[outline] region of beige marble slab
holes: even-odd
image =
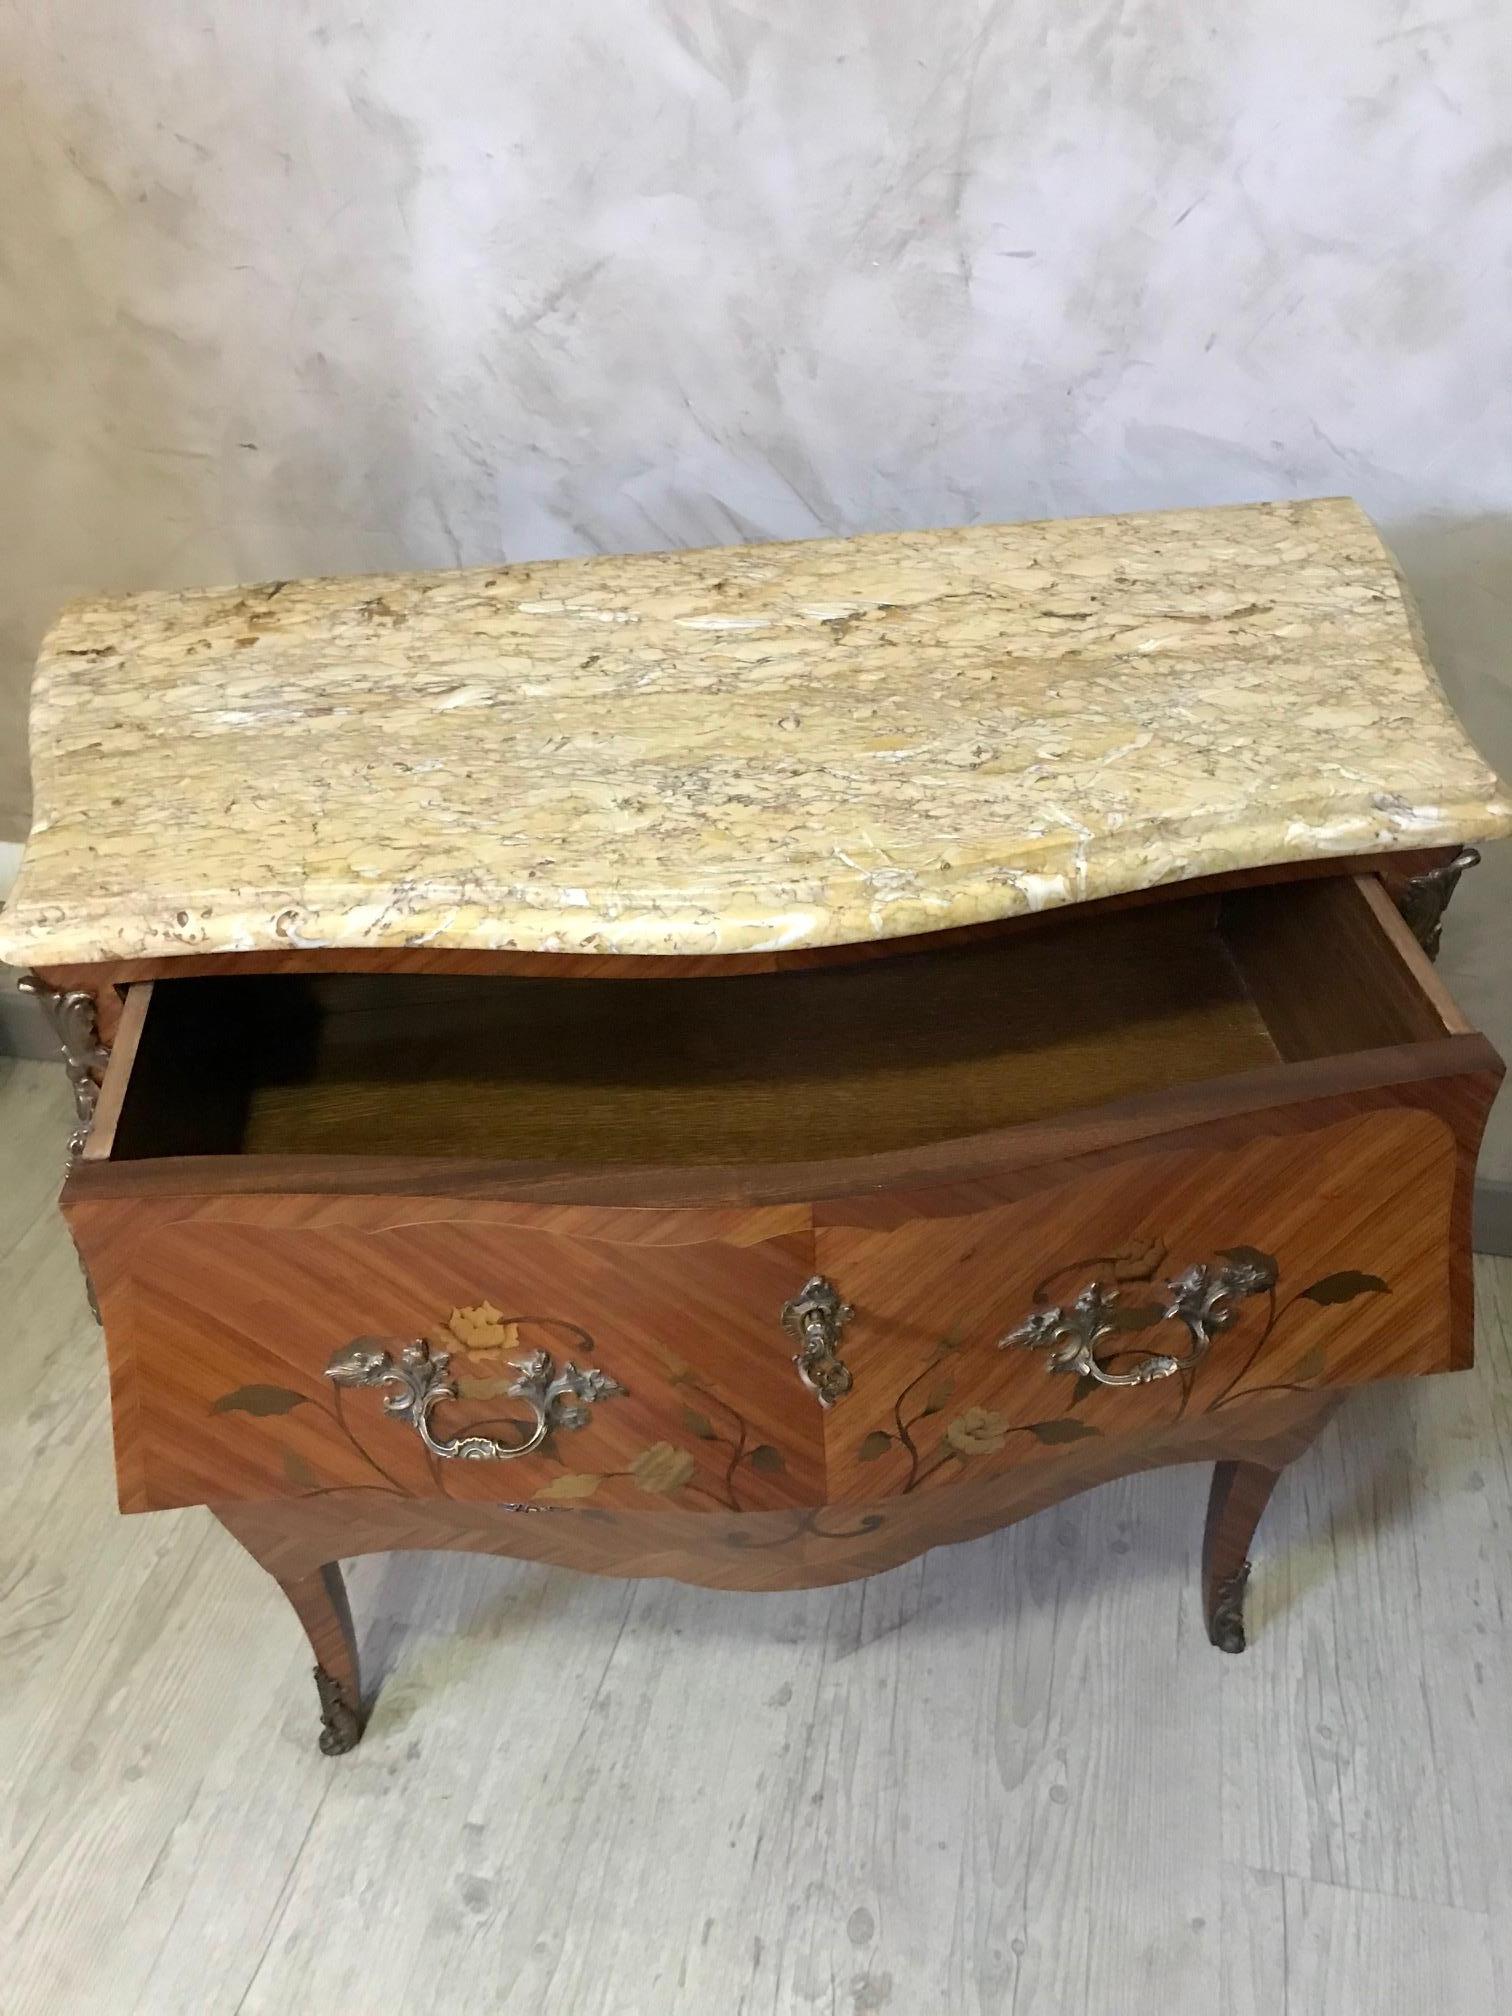
[[[672,954],[748,951],[903,936],[1266,863],[1482,838],[1512,831],[1512,799],[1469,744],[1429,667],[1390,555],[1354,503],[1326,501],[145,595],[71,608],[45,644],[33,699],[36,823],[0,937],[0,956],[25,964],[287,947],[446,947]]]

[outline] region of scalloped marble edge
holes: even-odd
[[[1248,844],[1236,838],[1177,862],[1132,861],[1074,877],[1003,869],[964,886],[957,875],[939,889],[918,887],[863,914],[795,900],[781,914],[767,904],[746,915],[725,904],[716,918],[690,900],[682,909],[629,891],[615,900],[624,913],[577,927],[574,919],[521,907],[506,928],[495,919],[440,905],[409,912],[403,936],[365,928],[365,919],[381,909],[358,885],[337,885],[272,897],[283,906],[269,927],[263,909],[237,911],[237,892],[199,892],[212,932],[186,914],[184,923],[112,934],[110,912],[95,919],[72,909],[66,922],[50,919],[44,906],[0,924],[0,962],[19,967],[75,966],[215,953],[346,949],[515,951],[581,955],[692,956],[762,953],[900,938],[1043,912],[1201,878],[1301,861],[1414,851],[1512,835],[1512,808],[1493,825],[1480,802],[1390,834],[1364,820],[1323,831],[1301,826],[1282,848],[1268,831]],[[1167,826],[1150,845],[1149,854],[1180,853]],[[322,916],[337,919],[330,936],[320,934]]]
[[[411,875],[314,875],[214,887],[185,877],[171,898],[147,888],[90,897],[81,886],[77,863],[64,901],[47,891],[61,845],[50,836],[70,826],[84,826],[89,808],[71,814],[53,809],[68,795],[67,760],[56,753],[70,715],[93,700],[108,716],[99,731],[89,730],[88,745],[108,775],[99,737],[108,735],[109,696],[87,695],[89,678],[100,681],[99,663],[130,663],[129,649],[68,641],[133,623],[170,630],[175,612],[207,611],[205,634],[231,601],[241,611],[276,589],[167,591],[86,604],[67,611],[46,641],[33,703],[39,810],[13,901],[0,919],[0,957],[17,964],[74,965],[173,955],[311,949],[412,948],[540,951],[579,954],[751,953],[898,937],[1047,910],[1184,880],[1290,862],[1457,844],[1512,834],[1512,798],[1478,757],[1451,710],[1429,661],[1414,607],[1392,559],[1365,515],[1345,499],[471,569],[466,572],[289,584],[281,605],[295,617],[303,605],[327,614],[316,638],[328,681],[343,675],[342,628],[358,608],[434,594],[442,604],[498,585],[537,589],[533,599],[496,594],[488,612],[506,629],[522,611],[554,619],[555,628],[535,631],[528,648],[560,650],[588,590],[658,615],[653,590],[667,597],[705,591],[710,570],[755,580],[787,574],[816,589],[796,613],[813,624],[835,624],[851,608],[909,610],[915,605],[880,601],[856,593],[869,563],[884,581],[890,568],[936,561],[944,582],[960,578],[942,571],[964,552],[1004,576],[985,599],[1022,597],[1039,549],[1062,551],[1075,586],[1088,555],[1125,534],[1131,544],[1168,533],[1184,553],[1205,537],[1231,556],[1247,513],[1257,538],[1281,524],[1308,528],[1324,543],[1352,539],[1370,544],[1369,561],[1396,590],[1394,616],[1377,642],[1382,663],[1390,643],[1392,677],[1400,683],[1411,669],[1422,714],[1422,747],[1433,751],[1453,792],[1417,788],[1411,797],[1359,777],[1353,801],[1314,773],[1284,779],[1253,817],[1215,819],[1211,807],[1189,808],[1185,816],[1162,799],[1070,838],[1065,815],[1033,827],[1040,802],[1025,793],[1025,769],[1004,783],[1004,806],[1020,822],[1012,840],[942,836],[923,820],[893,845],[886,834],[874,865],[859,867],[845,857],[843,800],[822,867],[763,863],[756,887],[748,859],[696,859],[682,873],[639,878],[623,864],[598,888],[522,878],[551,863],[552,845],[530,856],[529,826],[521,836],[502,835],[482,814],[458,828],[480,856],[507,854],[513,877],[499,873],[501,861],[451,880],[421,860]],[[728,639],[707,632],[740,627],[705,617],[670,619],[694,630],[675,639],[694,668],[712,667],[708,692],[745,704],[751,696],[738,656],[718,667]],[[1087,664],[1087,690],[1103,706],[1100,678],[1131,709],[1142,695],[1130,651]],[[1060,618],[1067,578],[1050,571],[1038,588],[1038,601],[1013,606],[1027,636],[1042,611]],[[1186,595],[1199,612],[1210,585],[1199,569],[1185,587],[1150,576],[1167,603]],[[483,701],[503,709],[518,696],[498,679],[504,643],[492,644],[486,663],[497,683]],[[1161,719],[1175,746],[1214,760],[1217,744]],[[1017,656],[1000,647],[985,676],[1005,657],[1041,674],[1046,646],[1031,639]],[[753,746],[755,777],[766,759],[765,789],[777,774],[770,720]],[[1091,744],[1096,712],[1062,711]],[[448,666],[469,663],[474,682],[484,677],[476,652],[451,651]],[[806,632],[771,662],[781,667],[810,646]],[[699,839],[697,792],[680,809]],[[1242,604],[1215,617],[1240,624],[1254,613]],[[368,829],[349,835],[346,851],[363,851]],[[773,796],[771,826],[779,826],[785,803]],[[660,672],[680,673],[683,661],[665,657]],[[1309,699],[1305,668],[1289,675]],[[1086,760],[1087,778],[1101,781],[1095,755]],[[131,850],[130,822],[114,837]],[[644,688],[626,678],[626,695],[639,698]],[[1286,678],[1281,659],[1261,668]],[[847,596],[816,591],[848,584]],[[542,576],[558,596],[541,598]],[[1006,687],[992,692],[1000,706],[1010,697]],[[833,697],[810,689],[816,707]],[[954,664],[933,676],[952,681]]]

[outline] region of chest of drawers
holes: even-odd
[[[110,1361],[117,1478],[125,1512],[205,1503],[285,1587],[315,1646],[326,1750],[358,1740],[361,1693],[338,1561],[375,1548],[477,1548],[580,1568],[758,1589],[843,1581],[994,1527],[1125,1471],[1173,1461],[1216,1464],[1203,1571],[1210,1636],[1237,1651],[1250,1540],[1275,1478],[1353,1385],[1462,1367],[1472,1352],[1468,1219],[1476,1150],[1502,1065],[1439,985],[1427,956],[1467,838],[1512,825],[1492,778],[1448,833],[1405,796],[1397,832],[1379,811],[1391,779],[1425,793],[1404,747],[1346,747],[1340,763],[1389,845],[1296,845],[1301,796],[1293,787],[1243,837],[1184,808],[1082,819],[1071,883],[1034,834],[933,814],[934,881],[889,864],[916,840],[917,780],[940,748],[882,728],[913,689],[861,675],[871,715],[851,754],[895,765],[866,808],[827,807],[830,858],[875,850],[860,879],[869,929],[833,928],[842,906],[791,827],[817,786],[814,763],[788,757],[784,714],[835,673],[803,664],[763,704],[764,737],[715,810],[703,708],[680,717],[677,790],[624,760],[551,835],[524,831],[520,857],[547,872],[597,816],[610,854],[651,803],[661,822],[594,895],[562,871],[547,932],[535,891],[460,893],[437,930],[439,826],[424,843],[426,911],[387,942],[372,920],[402,901],[391,865],[341,927],[322,908],[319,781],[269,787],[304,910],[279,909],[277,864],[230,896],[232,781],[222,750],[210,842],[176,862],[165,841],[141,858],[128,924],[82,926],[55,820],[36,844],[16,924],[71,1053],[82,1131],[62,1204],[94,1290]],[[1013,783],[1059,718],[1003,645],[958,727]],[[348,666],[329,609],[283,615],[266,589],[173,633],[224,659],[228,620],[253,642],[314,623],[325,665]],[[1182,733],[1163,731],[1208,780],[1232,754],[1232,733],[1204,727],[1185,665]],[[1110,734],[1106,673],[1076,703],[1105,781]],[[410,591],[344,585],[343,612],[380,602],[386,651]],[[739,875],[739,819],[764,793],[767,855]],[[686,820],[707,861],[699,909],[687,856],[667,825]],[[724,618],[723,594],[696,570],[680,605]],[[988,700],[1016,678],[1013,763]],[[161,613],[137,618],[163,707]],[[1218,678],[1242,692],[1241,602]],[[503,576],[514,608],[573,600]],[[348,705],[329,674],[298,715]],[[1184,820],[1180,875],[1149,873]],[[366,830],[346,829],[344,875],[360,875]],[[1335,779],[1328,832],[1361,842],[1348,820]],[[410,775],[427,775],[423,724],[405,742]],[[76,754],[51,786],[88,800]],[[423,718],[454,712],[455,667]],[[807,624],[844,625],[813,588]],[[707,867],[716,823],[734,851]]]

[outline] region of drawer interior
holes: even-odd
[[[107,1148],[112,1160],[224,1154],[460,1157],[600,1164],[776,1163],[907,1149],[1267,1066],[1440,1037],[1462,1027],[1374,884],[1342,877],[1115,909],[1069,910],[973,943],[828,967],[731,977],[615,980],[367,975],[232,977],[155,982]]]

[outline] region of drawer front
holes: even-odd
[[[122,1503],[129,1509],[253,1498],[300,1497],[343,1488],[561,1509],[771,1510],[820,1503],[824,1486],[821,1411],[797,1380],[780,1310],[811,1273],[812,1231],[803,1207],[694,1212],[543,1208],[420,1198],[253,1197],[185,1204],[77,1204],[72,1224],[95,1278],[112,1358]],[[472,1455],[479,1447],[516,1446],[544,1428],[544,1440],[526,1455]],[[552,1392],[569,1364],[587,1378]]]
[[[983,1208],[980,1192],[869,1199],[819,1209],[816,1262],[855,1310],[843,1339],[853,1390],[826,1423],[829,1496],[858,1503],[953,1484],[999,1467],[1052,1458],[1074,1441],[1149,1432],[1260,1392],[1302,1390],[1447,1369],[1453,1362],[1450,1285],[1457,1143],[1445,1120],[1419,1107],[1389,1106],[1315,1130],[1279,1132],[1216,1150],[1137,1152],[1092,1172],[1031,1184],[1029,1194]]]
[[[1470,1163],[1447,1120],[1425,1106],[1389,1102],[1318,1127],[1285,1123],[1221,1146],[1131,1149],[1110,1159],[899,1194],[738,1210],[541,1206],[416,1196],[76,1199],[69,1216],[99,1294],[110,1354],[121,1504],[130,1510],[356,1489],[559,1510],[766,1511],[885,1500],[1044,1460],[1089,1437],[1141,1437],[1256,1394],[1293,1392],[1446,1369],[1467,1359],[1463,1201]],[[832,1343],[850,1388],[827,1410],[801,1382],[781,1313],[816,1271],[851,1309]],[[514,1446],[547,1430],[524,1454],[469,1456],[476,1444]],[[572,1366],[589,1378],[559,1392],[554,1422],[550,1382]],[[530,1365],[542,1368],[528,1395],[510,1393]]]
[[[816,1053],[772,1037],[747,1086],[739,1146],[841,1159],[680,1166],[657,1158],[682,1143],[665,1084],[700,1142],[726,1100],[699,1016],[733,1043],[732,996],[689,996],[626,1103],[612,1016],[587,1046],[540,1056],[539,1078],[493,1066],[467,1016],[494,1014],[486,999],[418,996],[300,997],[264,1027],[256,1007],[176,982],[129,996],[92,1134],[63,1200],[100,1297],[111,1361],[122,1503],[129,1508],[363,1490],[556,1510],[805,1511],[836,1499],[860,1506],[1044,1460],[1097,1436],[1142,1439],[1265,1390],[1286,1394],[1467,1363],[1469,1177],[1500,1062],[1446,998],[1377,887],[1364,881],[1233,896],[1057,941],[1025,938],[984,1018],[961,1007],[988,969],[950,969],[947,994],[918,993],[907,961],[887,984],[889,1027],[925,1032],[900,1065],[871,1031],[873,1076],[855,1076],[843,1045]],[[847,1030],[807,995],[790,1001],[795,1027]],[[1142,976],[1180,951],[1180,983],[1155,1000]],[[871,1123],[893,1100],[905,1108],[907,1146]],[[595,1144],[602,1161],[561,1155],[563,1141]],[[507,1143],[523,1160],[477,1160]]]

